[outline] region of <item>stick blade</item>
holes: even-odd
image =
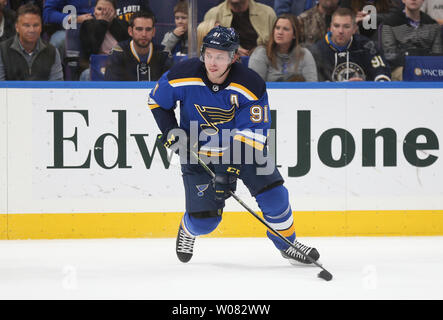
[[[325,281],[329,281],[332,280],[333,277],[331,273],[325,270],[322,270],[318,275],[318,277],[325,280]]]

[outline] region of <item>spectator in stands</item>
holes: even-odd
[[[175,26],[176,26],[174,30],[165,34],[161,43],[164,47],[164,50],[168,52],[173,56],[181,56],[187,54],[188,38],[188,5],[187,0],[181,0],[174,6],[174,14]]]
[[[382,28],[382,43],[386,59],[390,65],[392,70],[393,80],[402,80],[402,76],[404,64],[404,59],[405,55],[416,55],[443,54],[442,40],[440,27],[435,20],[420,10],[424,0],[403,0],[405,7],[405,11],[399,11],[389,17],[391,18],[386,21]]]
[[[151,11],[148,0],[117,0],[116,12],[117,16],[119,19],[124,20],[129,24],[130,19],[133,14],[140,11]]]
[[[377,49],[375,43],[366,37],[355,33],[357,30],[356,17],[354,12],[347,8],[339,8],[333,14],[330,29],[325,38],[319,41],[313,46],[311,50],[314,56],[317,66],[319,81],[390,81],[390,71],[382,56]]]
[[[316,42],[322,39],[329,29],[331,18],[332,13],[338,8],[339,0],[319,0],[318,4],[312,8],[304,12],[297,17],[300,28],[300,41],[301,45],[308,48]]]
[[[14,26],[15,18],[15,13],[13,10],[6,8],[7,0],[0,0],[0,42],[4,40],[8,39],[15,35],[15,30]]]
[[[131,17],[130,24],[128,28],[128,32],[132,39],[120,43],[114,48],[108,61],[105,76],[105,80],[116,81],[157,81],[163,73],[169,69],[170,65],[170,60],[166,51],[155,49],[152,40],[155,34],[155,20],[154,15],[150,12],[143,12],[141,11],[136,13]]]
[[[265,45],[269,39],[269,37],[276,19],[276,15],[272,7],[256,2],[253,0],[226,0],[219,5],[209,10],[205,15],[204,20],[214,19],[219,22],[221,26],[232,27],[238,32],[240,39],[240,47],[238,51],[240,56],[249,56],[253,49],[258,45]]]
[[[427,14],[432,18],[437,21],[438,25],[443,25],[443,0],[425,0],[421,8],[421,10]]]
[[[44,43],[40,37],[42,29],[42,22],[40,9],[34,5],[29,3],[20,7],[17,12],[17,20],[15,25],[16,31],[16,35],[0,44],[0,81],[9,80],[63,80],[63,72],[59,53],[56,48],[49,44]]]
[[[311,53],[306,49],[299,46],[296,17],[291,14],[283,14],[277,18],[267,46],[260,46],[256,48],[250,57],[248,67],[256,71],[265,81],[317,81],[317,74],[315,61]]]
[[[81,67],[86,70],[81,74],[80,81],[89,80],[89,59],[91,54],[110,54],[112,49],[119,42],[129,39],[128,28],[126,21],[118,19],[116,13],[116,0],[98,0],[94,12],[94,19],[88,20],[81,24],[80,33],[80,38],[82,47],[81,54]]]
[[[316,5],[317,1],[315,0],[275,0],[274,5],[274,9],[276,13],[278,16],[284,13],[291,13],[296,16],[298,16],[304,12],[312,8]]]
[[[378,27],[383,24],[386,19],[389,19],[390,15],[403,8],[403,4],[401,0],[376,0],[378,1],[370,0],[340,0],[340,7],[345,7],[353,10],[356,15],[356,21],[358,25],[360,34],[365,36],[377,43],[378,41]],[[368,9],[364,8],[369,5],[375,7],[376,10],[371,13]],[[375,23],[373,28],[373,21],[368,21],[375,18]],[[363,23],[365,19],[367,23]]]
[[[96,0],[45,0],[43,10],[43,21],[47,26],[47,24],[51,25],[51,29],[56,30],[51,36],[50,43],[58,49],[63,56],[64,54],[66,28],[78,28],[77,24],[82,24],[85,20],[93,19],[93,15]],[[68,10],[69,6],[75,7],[75,12]],[[76,20],[74,19],[75,15],[76,13]],[[75,20],[77,25],[74,24]]]

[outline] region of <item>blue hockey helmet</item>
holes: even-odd
[[[201,54],[203,54],[206,48],[212,48],[220,50],[236,53],[239,47],[239,37],[236,31],[232,28],[228,28],[220,26],[216,26],[208,32],[208,34],[204,37],[201,50]]]

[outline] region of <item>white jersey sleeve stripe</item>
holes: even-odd
[[[241,135],[242,135],[248,138],[255,140],[264,144],[266,142],[267,138],[265,135],[251,131],[252,130],[239,130],[235,133]]]

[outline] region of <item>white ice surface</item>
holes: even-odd
[[[443,299],[443,237],[335,237],[331,238],[299,238],[301,242],[317,247],[321,254],[321,262],[335,277],[330,283],[316,277],[320,268],[308,266],[294,267],[286,262],[267,238],[199,238],[196,243],[194,256],[190,263],[184,264],[178,261],[175,255],[175,239],[133,239],[0,241],[0,299],[210,299],[420,299]]]

